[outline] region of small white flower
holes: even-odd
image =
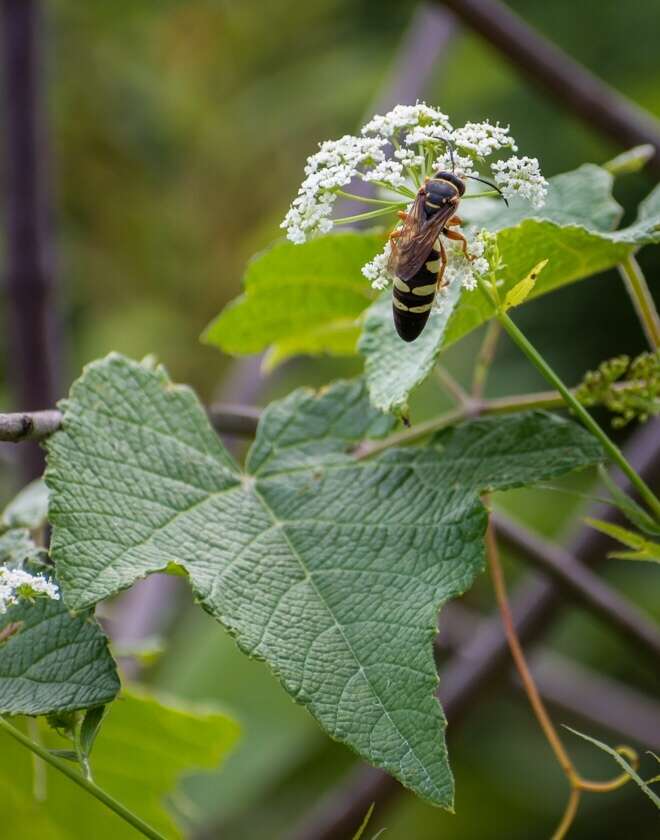
[[[0,614],[6,612],[7,608],[17,603],[21,598],[29,600],[42,596],[55,600],[59,600],[59,590],[56,584],[41,575],[32,575],[20,569],[9,569],[5,567],[0,567]]]
[[[430,124],[426,125],[421,125],[417,126],[405,136],[405,143],[409,146],[420,144],[424,145],[445,144],[447,140],[451,140],[453,135],[452,131],[442,124]]]
[[[544,205],[548,183],[541,173],[537,158],[511,156],[508,160],[494,162],[491,167],[496,182],[506,197],[512,197],[517,195],[530,202],[533,207],[538,208]]]
[[[461,128],[454,131],[452,137],[454,144],[458,147],[473,152],[479,157],[486,157],[504,148],[509,148],[513,151],[518,151],[514,140],[509,134],[509,127],[503,127],[498,124],[494,125],[486,121],[479,123],[468,122]]]
[[[391,254],[391,242],[388,240],[382,252],[375,257],[362,268],[362,273],[371,283],[372,288],[378,290],[382,290],[388,287],[394,278],[387,269],[387,264]]]
[[[443,126],[448,131],[452,131],[447,115],[423,102],[418,102],[414,105],[398,105],[385,115],[377,115],[362,128],[361,133],[365,135],[373,135],[390,140],[406,129],[411,129],[417,126],[432,123]]]
[[[476,175],[475,162],[473,158],[468,155],[462,155],[455,151],[452,156],[449,152],[443,153],[433,161],[432,167],[434,172],[443,171],[451,171],[455,167],[456,174],[460,176],[472,175]]]
[[[406,179],[403,173],[404,167],[402,163],[396,160],[387,159],[380,162],[375,168],[364,173],[362,177],[366,181],[384,181],[395,187],[406,185]]]

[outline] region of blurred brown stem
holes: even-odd
[[[40,5],[37,0],[3,0],[0,4],[4,95],[5,156],[6,239],[7,345],[7,367],[17,403],[29,410],[44,408],[53,404],[57,396],[59,359],[55,310],[53,244],[49,226],[50,206],[47,171],[46,119],[41,82],[40,51]],[[27,481],[42,473],[44,455],[36,444],[28,444],[20,453],[23,478]]]
[[[473,374],[472,389],[472,397],[477,400],[482,398],[487,378],[496,353],[499,337],[501,333],[501,327],[498,321],[494,319],[488,323],[475,365]]]

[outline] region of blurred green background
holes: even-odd
[[[44,42],[55,195],[55,218],[68,384],[84,363],[115,349],[136,357],[155,352],[176,380],[192,383],[204,400],[245,395],[260,405],[300,384],[318,384],[360,371],[359,359],[291,360],[270,379],[259,380],[256,366],[237,363],[197,340],[204,326],[238,292],[245,261],[281,234],[277,227],[300,183],[304,161],[320,140],[356,130],[386,88],[399,47],[417,6],[392,0],[272,0],[268,2],[207,0],[93,3],[48,0]],[[194,776],[185,782],[176,803],[188,834],[200,838],[273,838],[282,836],[351,767],[353,755],[324,736],[304,709],[294,706],[263,664],[247,660],[220,627],[193,605],[182,587],[167,625],[168,649],[145,679],[182,697],[220,701],[244,723],[244,740],[223,770],[214,776]],[[566,793],[564,781],[520,696],[505,687],[487,696],[454,739],[451,751],[457,787],[456,816],[427,807],[407,794],[372,826],[387,826],[386,838],[546,838],[556,824]],[[523,154],[537,155],[547,176],[589,161],[603,162],[620,150],[533,89],[478,37],[459,29],[419,96],[447,111],[455,124],[483,118],[510,124]],[[650,0],[631,0],[624,4],[599,0],[517,0],[508,4],[595,72],[654,114],[660,114],[660,9]],[[642,351],[643,340],[617,274],[600,276],[525,307],[520,320],[560,373],[573,383],[605,356]],[[546,643],[587,665],[651,693],[656,688],[644,662],[600,624],[569,606]],[[657,822],[651,805],[632,784],[614,796],[585,798],[571,838],[657,837]],[[559,534],[585,503],[579,496],[536,490],[506,494],[500,504],[548,535]],[[500,395],[544,386],[526,361],[503,341],[488,391]],[[607,568],[607,576],[639,603],[660,614],[652,568],[622,563]],[[617,183],[617,197],[630,213],[655,181],[644,172]],[[582,743],[570,743],[582,771],[606,778],[613,773],[609,762]],[[471,337],[449,352],[446,363],[459,378],[470,370],[479,337]],[[491,608],[490,587],[484,578],[466,600],[476,610]],[[434,385],[421,391],[415,409],[420,417],[439,406]],[[660,268],[658,249],[640,255],[652,286]],[[568,489],[590,493],[593,475],[563,483]],[[10,484],[11,463],[1,461],[3,488]],[[511,558],[508,569],[511,580],[522,570]],[[616,736],[591,730],[613,743]]]

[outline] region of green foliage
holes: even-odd
[[[373,297],[367,281],[361,276],[361,268],[383,244],[383,234],[342,233],[337,235],[321,237],[299,246],[284,240],[250,261],[244,279],[244,294],[230,305],[213,321],[204,334],[203,340],[229,353],[256,353],[270,347],[268,360],[270,367],[295,353],[321,353],[350,354],[354,352],[359,333],[358,318]]]
[[[232,719],[220,711],[201,707],[171,704],[146,695],[131,692],[123,694],[109,709],[95,743],[91,759],[94,778],[97,784],[168,837],[181,837],[182,833],[169,812],[177,810],[175,789],[183,774],[197,768],[214,769],[233,747],[238,738],[239,728]],[[0,790],[0,808],[7,837],[38,837],[42,840],[78,840],[82,837],[97,840],[134,840],[135,831],[70,781],[49,767],[43,769],[45,780],[41,800],[33,795],[33,762],[28,752],[1,733],[0,770],[3,780]],[[39,737],[47,747],[58,749],[64,741],[40,722]]]
[[[584,377],[576,392],[576,396],[581,403],[587,406],[603,405],[613,415],[612,426],[619,428],[636,419],[640,422],[646,422],[650,416],[660,413],[660,349],[652,353],[642,353],[631,361],[628,356],[622,355],[602,362],[596,371],[589,371]]]
[[[0,639],[5,630],[6,638],[0,645],[0,714],[23,714],[32,716],[83,709],[110,702],[120,689],[114,661],[108,650],[107,639],[88,612],[71,615],[61,601],[38,599],[33,603],[23,600],[0,615]]]
[[[114,354],[88,367],[64,404],[65,428],[50,439],[46,480],[50,490],[54,556],[65,599],[70,606],[81,609],[176,561],[187,570],[195,595],[205,609],[225,625],[247,653],[266,660],[295,699],[307,706],[329,733],[433,803],[451,807],[454,789],[442,738],[443,716],[434,695],[437,681],[432,649],[438,606],[467,589],[483,565],[483,536],[487,518],[478,493],[545,479],[601,459],[600,448],[582,428],[544,413],[467,424],[426,447],[389,451],[371,460],[356,461],[349,453],[362,436],[386,434],[392,422],[371,408],[361,383],[338,383],[315,395],[303,389],[266,408],[242,473],[230,458],[190,389],[173,386],[162,369],[151,370]]]
[[[504,311],[517,306],[523,303],[530,294],[534,287],[538,276],[548,263],[546,258],[532,268],[528,275],[521,280],[506,293],[503,304]]]
[[[609,754],[635,782],[646,795],[653,802],[656,807],[660,809],[660,798],[650,789],[649,784],[642,779],[635,770],[618,751],[594,738],[569,727],[565,726],[568,731],[593,744],[603,751]]]
[[[660,563],[660,544],[644,537],[639,534],[621,526],[598,519],[587,517],[584,521],[595,529],[611,537],[631,549],[630,551],[615,551],[607,553],[609,557],[621,559],[646,560]]]

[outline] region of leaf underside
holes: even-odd
[[[601,450],[579,426],[543,413],[466,425],[424,447],[388,451],[373,460],[356,461],[349,452],[363,437],[385,435],[393,422],[370,407],[362,382],[340,382],[317,394],[301,389],[265,409],[243,472],[228,455],[191,390],[172,385],[162,369],[149,370],[118,355],[89,365],[64,404],[64,427],[48,443],[47,483],[51,494],[52,549],[64,595],[69,606],[82,609],[132,584],[136,579],[176,561],[188,572],[193,590],[205,609],[228,628],[244,651],[267,661],[294,698],[308,707],[327,732],[434,804],[451,807],[454,788],[443,739],[444,719],[435,695],[437,680],[432,648],[439,605],[466,590],[482,567],[486,514],[477,494],[486,487],[496,489],[547,478],[599,460]]]

